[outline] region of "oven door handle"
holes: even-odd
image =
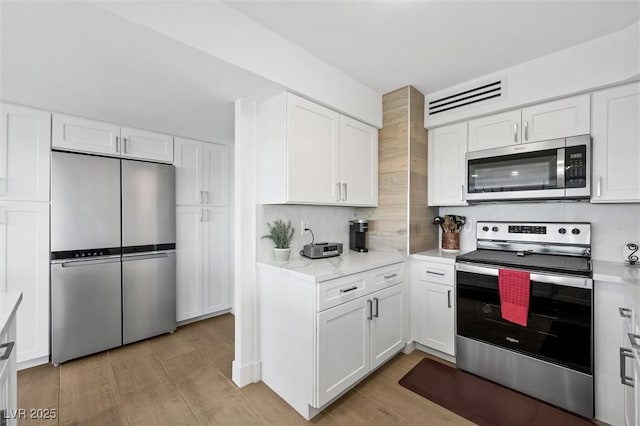
[[[530,281],[574,287],[592,289],[593,285],[592,279],[588,278],[573,277],[565,276],[530,273]],[[466,263],[462,262],[456,262],[456,270],[459,271],[497,277],[499,274],[499,267]],[[516,269],[514,268],[503,268],[506,269]]]

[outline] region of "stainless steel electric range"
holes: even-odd
[[[477,222],[477,250],[457,257],[456,261],[457,325],[457,367],[589,418],[594,416],[593,363],[593,307],[591,255],[591,227],[588,223],[495,222]],[[530,275],[529,307],[526,327],[502,319],[498,279],[500,269],[527,271]]]

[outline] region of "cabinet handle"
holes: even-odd
[[[524,124],[524,138],[526,142],[528,139],[528,121],[525,121]]]
[[[200,204],[204,204],[204,191],[200,191]]]
[[[438,272],[427,270],[426,271],[427,275],[428,274],[440,276],[444,276],[446,274],[444,273]]]
[[[0,207],[0,225],[2,225],[6,224],[6,211],[4,208]]]
[[[0,349],[5,349],[4,353],[0,356],[0,361],[3,361],[8,359],[10,355],[15,344],[15,342],[9,342],[0,345]]]
[[[126,154],[127,152],[127,138],[123,138],[123,153]]]
[[[339,182],[335,185],[337,185],[337,200],[335,201],[341,201],[341,185]]]
[[[384,278],[385,280],[397,277],[399,275],[396,273],[386,276],[384,276]]]
[[[634,349],[640,349],[640,345],[637,340],[638,339],[640,339],[640,335],[631,333],[628,333],[628,337],[631,344]]]
[[[343,184],[343,201],[346,201],[347,199],[347,183],[343,183],[342,186]]]
[[[205,204],[209,204],[209,191],[204,191],[205,197]]]
[[[204,222],[204,209],[202,209],[201,212],[201,216],[200,221],[203,222]]]
[[[517,135],[518,124],[516,123],[514,123],[514,142],[516,143],[518,142]]]
[[[115,138],[115,145],[116,153],[120,153],[120,139],[117,135]]]
[[[632,310],[628,308],[618,307],[620,317],[629,319],[631,318]]]
[[[460,201],[464,201],[463,195],[464,189],[464,185],[460,185]]]
[[[205,222],[209,222],[209,211],[210,210],[206,209],[204,211],[205,218],[204,219]]]
[[[602,180],[601,176],[598,176],[596,188],[596,196],[599,197],[601,196],[601,184]]]
[[[633,358],[632,350],[620,347],[620,378],[622,384],[630,387],[634,387],[634,378],[626,376],[626,365],[625,358]]]
[[[373,313],[372,315],[373,310],[372,306],[372,302],[369,298],[367,301],[367,304],[369,313],[367,317],[368,320],[372,320],[373,318]]]
[[[448,308],[451,308],[452,307],[451,302],[451,290],[448,290],[447,292]]]
[[[373,314],[373,317],[378,318],[379,316],[379,300],[376,296],[376,298],[373,298],[375,305],[375,314]]]
[[[352,287],[344,289],[340,289],[340,293],[345,293],[353,291],[358,289],[358,287],[356,286],[352,286]]]

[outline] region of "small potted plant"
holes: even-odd
[[[295,230],[291,225],[290,220],[286,223],[282,220],[277,220],[272,223],[274,224],[267,223],[269,233],[261,237],[263,239],[271,239],[275,245],[274,253],[276,261],[285,261],[289,259],[290,253],[290,246]]]

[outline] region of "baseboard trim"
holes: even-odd
[[[181,321],[177,322],[177,327],[183,326],[189,324],[203,320],[223,315],[229,313],[233,313],[231,308],[229,308],[224,310],[215,312],[216,313],[207,314],[202,316],[196,317]]]
[[[24,361],[17,363],[17,369],[18,371],[45,364],[49,363],[49,355],[46,356],[25,361]]]
[[[261,381],[261,362],[254,362],[246,364],[242,366],[235,360],[232,363],[232,380],[237,386],[241,388],[253,383]]]

